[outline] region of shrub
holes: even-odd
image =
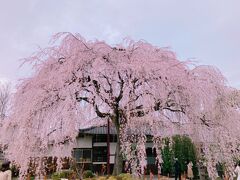
[[[52,174],[52,177],[51,175],[52,180],[60,180],[60,176],[58,172],[56,172]]]
[[[62,178],[66,178],[70,177],[73,173],[73,171],[71,170],[64,170],[62,171],[53,173],[51,177],[52,179],[53,180],[60,180]]]
[[[100,176],[102,177],[98,177],[97,180],[107,180],[106,177]]]
[[[118,180],[132,180],[133,179],[131,175],[132,174],[126,173],[121,173],[123,174],[119,174],[117,177]]]
[[[111,176],[107,179],[110,180],[116,180],[118,179],[114,176]]]
[[[85,179],[86,178],[90,178],[94,177],[93,172],[91,170],[87,170],[83,172],[83,178]]]

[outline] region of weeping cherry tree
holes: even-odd
[[[231,169],[233,165],[233,156],[239,156],[239,128],[240,124],[238,108],[231,94],[233,90],[226,86],[225,80],[221,73],[216,68],[209,66],[196,66],[190,68],[189,63],[178,60],[175,54],[167,48],[160,48],[143,41],[126,40],[122,43],[113,46],[101,41],[87,41],[78,34],[74,35],[70,33],[59,33],[53,37],[53,42],[51,46],[40,50],[24,61],[31,63],[35,72],[32,77],[26,78],[18,85],[11,111],[11,115],[1,131],[1,142],[7,145],[6,156],[10,159],[21,165],[21,173],[26,172],[30,157],[56,156],[61,157],[70,156],[80,128],[103,123],[109,119],[116,128],[117,132],[117,144],[115,158],[114,174],[122,173],[122,158],[124,157],[131,167],[133,174],[138,175],[143,174],[146,163],[145,141],[147,133],[152,134],[154,144],[157,154],[156,162],[160,165],[162,161],[161,156],[162,139],[176,134],[187,134],[195,141],[199,142],[203,145],[204,154],[208,159],[207,164],[209,175],[215,177],[214,167],[217,156],[224,158]],[[39,162],[39,170],[41,170],[41,162]],[[48,145],[51,140],[51,147]]]

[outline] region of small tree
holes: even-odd
[[[165,143],[164,147],[162,151],[162,157],[163,161],[162,168],[162,173],[167,176],[172,174],[173,173],[173,169],[174,155],[172,149],[172,147],[170,143],[170,139],[169,138],[165,138],[167,139],[164,139]]]

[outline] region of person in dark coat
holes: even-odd
[[[179,180],[181,180],[181,166],[177,158],[176,157],[174,165],[175,175],[175,180],[177,180],[179,177]]]

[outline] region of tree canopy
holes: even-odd
[[[114,47],[102,41],[87,41],[78,34],[74,35],[70,33],[59,33],[53,37],[53,44],[49,47],[40,50],[30,57],[26,58],[26,62],[31,63],[36,73],[24,80],[18,85],[13,104],[10,117],[2,129],[2,143],[7,145],[6,153],[9,159],[21,164],[22,172],[26,168],[30,157],[50,155],[61,157],[71,154],[79,128],[103,123],[109,118],[118,131],[119,146],[128,159],[131,159],[130,145],[134,138],[138,138],[137,142],[137,166],[135,170],[142,173],[146,164],[145,151],[146,132],[150,132],[154,137],[155,146],[160,146],[161,138],[177,134],[188,134],[195,140],[203,143],[205,156],[213,160],[218,154],[224,154],[223,158],[232,166],[232,156],[236,155],[239,141],[239,115],[238,108],[235,98],[231,98],[233,90],[226,86],[225,80],[219,70],[211,66],[199,66],[189,67],[189,62],[180,61],[173,52],[165,48],[160,48],[143,41],[126,40]],[[210,176],[214,176],[211,160],[208,164]],[[161,162],[161,153],[158,152],[158,162]],[[215,153],[212,148],[219,149],[219,152]],[[128,134],[136,134],[139,136],[132,136]],[[217,148],[210,144],[214,142]]]

